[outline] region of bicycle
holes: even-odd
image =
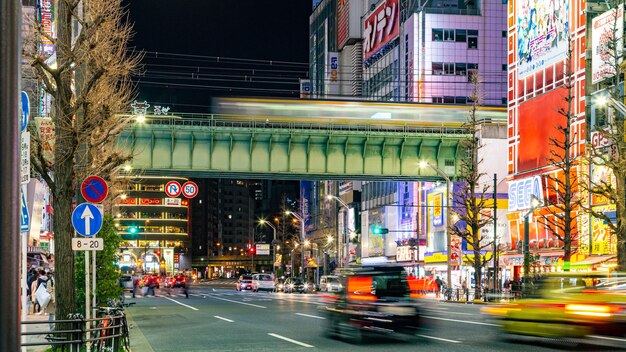
[[[129,303],[125,303],[117,302],[108,307],[98,307],[97,310],[100,316],[100,322],[94,330],[93,342],[92,343],[93,351],[114,351],[115,345],[115,340],[119,338],[119,351],[130,351],[130,340],[128,323],[124,312],[124,308],[135,304],[135,302]],[[119,328],[120,332],[116,334],[115,328]]]
[[[57,332],[53,330],[44,337],[47,341],[51,343],[52,351],[56,351],[60,346],[62,351],[64,343],[70,340],[67,336],[56,336]],[[79,313],[70,314],[67,315],[69,320],[80,320],[84,319],[83,315]]]

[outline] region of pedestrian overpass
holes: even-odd
[[[369,179],[373,180],[431,178],[436,175],[434,170],[419,169],[418,162],[424,160],[436,165],[451,177],[457,176],[459,158],[462,154],[460,142],[470,136],[463,124],[469,113],[469,106],[453,106],[426,104],[399,104],[360,102],[336,102],[301,100],[249,99],[224,99],[232,108],[222,108],[219,114],[205,115],[148,115],[143,123],[134,123],[122,132],[117,145],[133,154],[131,167],[147,175],[199,177],[302,179]],[[506,123],[506,107],[479,107],[478,118],[487,125],[501,125]]]

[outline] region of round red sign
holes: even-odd
[[[166,193],[168,197],[176,197],[180,195],[181,191],[181,184],[176,181],[170,181],[166,184],[165,189],[165,193]]]

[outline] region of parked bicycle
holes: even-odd
[[[106,307],[97,307],[98,316],[96,319],[98,323],[97,327],[90,330],[93,332],[92,343],[92,351],[107,352],[130,351],[130,343],[129,328],[124,309],[136,303],[129,303],[115,302]]]

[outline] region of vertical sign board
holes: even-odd
[[[367,60],[399,35],[399,0],[386,0],[381,2],[379,6],[369,13],[365,19],[363,29],[363,59]]]
[[[20,231],[23,232],[28,232],[29,228],[30,217],[28,211],[26,198],[23,189],[21,189],[21,202],[20,223]]]
[[[623,35],[624,27],[623,4],[619,6],[593,18],[592,23],[592,41],[593,45],[592,66],[592,83],[595,84],[605,79],[615,75],[615,58],[619,59],[617,63],[618,65],[621,61],[623,50]],[[612,47],[615,42],[616,48]]]
[[[30,180],[30,132],[25,131],[21,133],[20,158],[20,180],[21,184],[27,184]]]

